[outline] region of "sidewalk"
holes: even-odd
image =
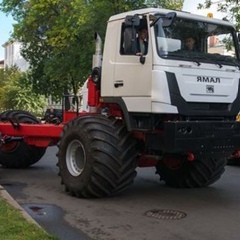
[[[0,185],[0,197],[1,197],[5,200],[11,205],[17,209],[23,216],[26,220],[36,225],[40,228],[41,228],[45,231],[29,214],[18,204],[4,188]]]

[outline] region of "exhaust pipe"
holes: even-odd
[[[99,67],[99,69],[102,65],[102,42],[101,38],[98,33],[95,33],[95,39],[96,43],[95,54],[93,55],[92,64],[92,69],[96,68],[94,67]]]

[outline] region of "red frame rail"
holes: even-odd
[[[1,121],[0,126],[0,131],[2,139],[4,140],[7,136],[12,137],[23,137],[23,141],[27,144],[36,146],[41,147],[46,147],[54,145],[56,145],[58,141],[64,125],[62,124],[58,125],[48,124],[28,124],[22,123],[18,125],[15,126],[10,123],[2,123]]]

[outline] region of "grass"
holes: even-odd
[[[35,224],[28,221],[24,218],[19,210],[15,208],[11,205],[5,200],[1,197],[0,198],[0,239],[3,240],[57,240],[57,238],[53,236],[48,234],[41,228],[40,228],[36,225]]]

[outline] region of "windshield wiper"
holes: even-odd
[[[214,59],[210,59],[209,57],[203,56],[199,56],[196,58],[203,60],[207,60],[205,61],[216,65],[220,68],[224,67],[223,66],[222,64]]]
[[[161,58],[162,56],[165,57],[174,57],[179,58],[180,61],[182,59],[189,60],[189,59],[193,62],[197,64],[197,66],[200,66],[201,64],[201,62],[197,61],[191,54],[190,55],[188,51],[184,52],[186,51],[181,51],[181,50],[178,52],[171,53],[173,52],[171,52],[163,54],[160,54]]]
[[[220,69],[221,68],[223,67],[222,64],[221,64],[217,62],[216,61],[216,65],[218,65]]]
[[[233,57],[225,55],[211,54],[211,60],[215,63],[221,68],[222,68],[222,65],[230,65],[228,64],[233,65],[239,67],[239,64],[237,64],[235,59]]]

